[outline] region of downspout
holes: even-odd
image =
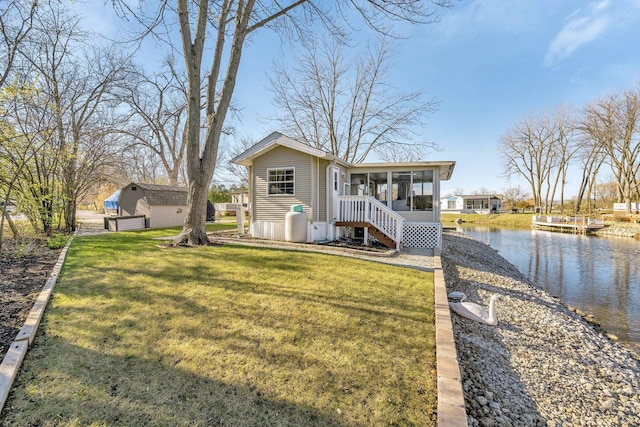
[[[253,160],[251,164],[248,168],[248,202],[247,210],[250,216],[249,221],[249,229],[248,231],[250,236],[254,236],[254,222],[256,217],[254,212],[255,206],[255,196],[253,193],[254,189],[253,180],[254,182],[253,171]]]
[[[333,202],[332,204],[333,196],[332,198],[333,193],[332,178],[331,172],[337,161],[333,160],[334,161],[330,162],[326,168],[326,189],[325,193],[326,199],[326,211],[327,231],[329,235],[329,239],[332,240],[336,238],[336,228],[337,227],[333,226],[334,222],[332,217],[333,215]]]

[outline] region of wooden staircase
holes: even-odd
[[[367,196],[339,196],[339,213],[334,220],[336,226],[362,227],[367,229],[368,233],[372,235],[386,246],[399,251],[401,247],[404,218],[373,197]]]
[[[357,227],[366,228],[369,234],[377,239],[381,243],[385,246],[391,249],[396,249],[396,242],[392,239],[386,235],[369,222],[341,221],[343,222],[336,222],[335,224],[336,226],[351,227]]]

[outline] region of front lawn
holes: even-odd
[[[376,425],[434,425],[432,418],[436,406],[435,359],[433,304],[433,274],[337,256],[229,245],[197,248],[167,248],[157,239],[168,232],[154,230],[74,238],[65,266],[33,347],[29,351],[0,420],[3,425],[110,426],[157,426]]]

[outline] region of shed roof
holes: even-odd
[[[123,188],[125,189],[135,186],[143,190],[145,198],[148,204],[152,206],[186,206],[187,204],[188,188],[144,183],[131,183]]]

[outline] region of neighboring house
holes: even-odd
[[[232,201],[232,203],[237,205],[241,205],[245,208],[249,207],[248,206],[249,200],[249,195],[248,191],[235,191],[231,193]]]
[[[249,233],[254,237],[275,240],[286,240],[287,228],[286,217],[293,205],[301,205],[307,217],[306,241],[319,241],[334,240],[343,235],[366,240],[372,237],[397,250],[403,247],[441,248],[440,202],[440,180],[449,180],[455,165],[453,161],[351,164],[325,152],[276,132],[270,135],[231,161],[249,168]]]
[[[238,205],[234,203],[216,203],[214,204],[215,210],[215,212],[217,216],[231,215],[232,216],[236,215],[237,209],[238,209]]]
[[[138,224],[135,228],[159,228],[180,226],[183,225],[187,210],[187,188],[143,183],[131,183],[121,189],[120,196],[118,200],[119,210],[120,217],[141,217],[145,219],[143,227],[139,227],[139,221],[131,222]]]
[[[626,203],[614,203],[613,206],[613,211],[616,212],[626,212]],[[640,213],[640,203],[638,202],[632,202],[631,205],[631,213],[635,214]]]
[[[441,199],[441,211],[444,213],[476,213],[480,214],[499,213],[502,211],[502,201],[497,195],[459,195],[457,196],[448,196]]]

